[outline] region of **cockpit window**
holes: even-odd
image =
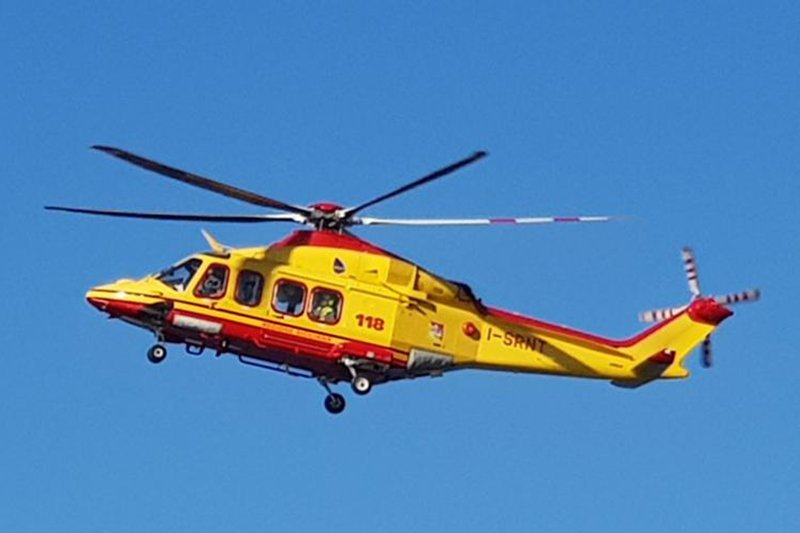
[[[155,278],[176,291],[184,291],[187,287],[202,263],[201,260],[194,258],[183,262],[169,268],[159,273]]]
[[[219,264],[212,264],[206,270],[201,281],[197,286],[194,293],[198,297],[215,299],[219,299],[225,294],[229,270],[227,266]]]

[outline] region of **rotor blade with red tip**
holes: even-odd
[[[280,222],[284,221],[304,223],[305,219],[302,215],[294,214],[235,215],[214,215],[140,212],[113,210],[107,210],[53,206],[45,206],[46,210],[95,215],[128,218],[174,221],[209,222],[238,223]]]
[[[425,176],[396,189],[390,192],[354,207],[349,208],[345,210],[345,218],[350,218],[358,212],[369,207],[399,195],[420,186],[450,174],[483,158],[489,154],[485,151],[478,151],[468,157],[433,172]]]
[[[760,299],[760,291],[757,289],[734,293],[721,296],[715,296],[713,300],[720,304],[726,305],[756,301]]]
[[[614,217],[604,216],[568,216],[564,217],[527,217],[505,218],[478,218],[456,219],[388,219],[368,217],[358,217],[351,220],[353,225],[387,225],[410,226],[462,226],[495,225],[536,224],[602,222],[612,221]]]
[[[154,161],[118,148],[99,145],[94,145],[92,148],[103,152],[145,169],[188,184],[197,187],[255,205],[308,216],[311,211],[305,207],[291,205],[271,198],[220,182],[194,174]]]

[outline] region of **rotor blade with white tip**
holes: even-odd
[[[760,291],[757,289],[734,293],[721,296],[714,296],[714,301],[722,305],[726,305],[756,301],[760,299]]]
[[[351,222],[355,225],[386,225],[409,226],[467,226],[490,225],[539,224],[594,222],[606,222],[614,219],[613,217],[605,216],[571,216],[567,217],[528,217],[506,218],[479,218],[457,219],[390,219],[367,217],[354,218]]]
[[[701,294],[695,256],[693,250],[688,247],[684,247],[681,252],[682,257],[690,291],[694,298],[698,298]]]
[[[304,207],[292,205],[249,191],[175,168],[115,147],[95,145],[92,148],[103,152],[145,169],[182,182],[219,194],[255,205],[308,216],[311,211]]]
[[[345,218],[352,218],[357,212],[406,192],[420,186],[450,174],[483,158],[489,154],[485,151],[478,151],[468,157],[433,172],[425,176],[387,193],[354,207],[349,208],[345,210]]]
[[[687,306],[681,306],[683,307],[670,308],[647,311],[640,313],[639,318],[641,322],[658,322],[672,317],[677,315],[685,310]]]
[[[128,218],[174,221],[209,222],[232,223],[245,223],[278,222],[285,221],[301,223],[305,223],[305,217],[297,214],[275,214],[253,215],[218,215],[163,213],[124,211],[54,206],[44,206],[46,210],[95,215]]]
[[[713,354],[710,336],[708,336],[702,341],[701,352],[702,355],[701,360],[702,366],[706,368],[710,368],[713,364]]]

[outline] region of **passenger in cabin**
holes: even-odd
[[[321,322],[330,323],[334,323],[338,320],[339,310],[339,298],[337,294],[325,291],[320,291],[314,294],[314,305],[311,313],[313,318]]]
[[[281,282],[278,286],[275,299],[277,308],[282,311],[290,315],[296,316],[302,313],[302,304],[305,296],[303,287],[290,282]]]
[[[260,303],[263,278],[260,274],[252,271],[242,271],[240,275],[237,289],[236,298],[238,302],[248,306],[254,306]]]
[[[198,291],[198,296],[209,298],[218,298],[223,295],[227,270],[225,267],[213,266],[210,267],[202,284]]]
[[[255,298],[256,291],[257,287],[255,280],[246,280],[241,282],[239,289],[239,292],[237,296],[239,300],[246,302],[252,302]]]

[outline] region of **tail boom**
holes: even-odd
[[[628,339],[614,340],[496,309],[490,309],[484,325],[484,331],[474,366],[521,372],[557,374],[600,379],[609,379],[624,386],[636,386],[660,378],[685,378],[690,374],[683,364],[685,358],[733,312],[711,298],[698,298],[679,313]]]

